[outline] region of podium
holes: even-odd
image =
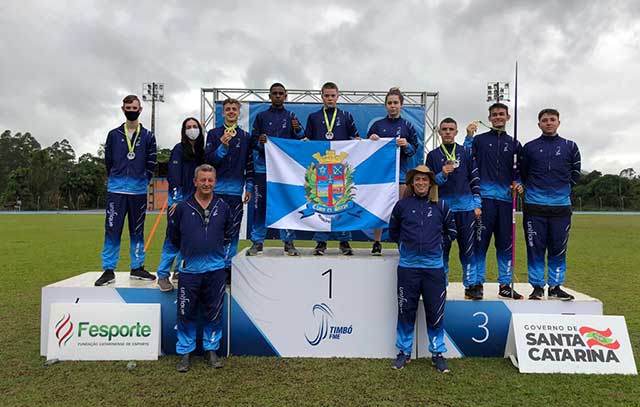
[[[344,357],[393,358],[397,353],[395,342],[397,311],[396,294],[398,251],[386,251],[382,257],[372,257],[367,249],[356,249],[353,256],[340,256],[337,249],[329,249],[326,256],[312,256],[312,249],[303,249],[300,257],[285,257],[281,248],[266,248],[263,255],[248,257],[242,252],[234,258],[231,294],[230,349],[232,354],[295,357]],[[449,283],[445,309],[446,357],[478,356],[483,357],[503,357],[512,313],[584,314],[602,315],[602,303],[596,299],[568,289],[577,299],[571,302],[552,300],[535,301],[502,299],[497,296],[498,283],[484,284],[485,299],[481,301],[464,300],[464,288],[461,283]],[[423,304],[419,302],[414,341],[413,357],[430,357]],[[532,290],[528,284],[516,284],[516,290],[527,295]]]

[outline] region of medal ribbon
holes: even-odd
[[[225,123],[223,123],[225,130],[233,130],[237,127],[237,123],[233,124],[234,125],[229,126]]]
[[[336,107],[333,113],[333,114],[330,124],[328,118],[326,111],[327,110],[323,108],[323,113],[325,121],[325,124],[328,132],[332,132],[332,130],[334,126],[337,114],[337,107]]]
[[[440,146],[440,147],[444,154],[448,162],[449,161],[456,161],[456,156],[455,154],[457,145],[454,142],[453,147],[451,152],[450,154],[444,146],[444,144]]]
[[[140,132],[140,124],[138,124],[133,141],[133,143],[130,139],[127,133],[127,131],[126,122],[123,126],[125,134],[125,138],[127,142],[128,150],[129,154],[133,152]]]

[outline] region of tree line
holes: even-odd
[[[0,136],[0,202],[3,210],[14,210],[18,204],[22,210],[56,210],[65,209],[76,210],[104,208],[106,196],[106,184],[107,176],[104,164],[104,149],[101,145],[96,155],[87,152],[78,157],[67,139],[57,141],[45,149],[29,132],[12,134],[10,130],[5,130]],[[640,211],[640,175],[632,168],[626,168],[618,174],[603,174],[598,171],[585,172],[573,191],[572,198],[574,210],[633,211]],[[159,165],[156,176],[165,176],[170,149],[159,149],[158,156]]]

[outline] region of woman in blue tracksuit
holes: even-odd
[[[399,189],[399,197],[404,196],[405,188],[406,174],[409,168],[408,163],[408,158],[414,155],[418,150],[418,140],[416,131],[410,122],[401,117],[401,113],[404,97],[399,88],[395,87],[390,89],[385,98],[385,106],[387,113],[386,117],[375,122],[369,129],[366,137],[371,140],[378,140],[381,138],[396,138],[396,144],[400,150]],[[382,247],[380,242],[382,234],[382,229],[378,229],[374,231],[374,242],[371,254],[375,256],[381,255]]]
[[[181,141],[172,150],[169,162],[167,179],[169,184],[168,199],[168,225],[173,215],[178,203],[188,198],[195,190],[193,181],[195,168],[204,162],[204,136],[201,124],[193,116],[183,120],[181,131]],[[169,274],[175,259],[177,264],[174,269],[173,280],[177,280],[181,259],[178,248],[173,245],[167,233],[162,250],[160,263],[157,270],[158,282],[161,292],[171,292],[174,288],[169,279]]]
[[[426,166],[420,165],[407,173],[407,189],[411,194],[397,203],[393,209],[389,225],[390,239],[398,243],[400,255],[397,286],[398,304],[397,338],[396,345],[400,351],[392,367],[401,370],[410,360],[417,307],[420,296],[422,296],[425,308],[429,349],[432,354],[432,362],[439,372],[446,373],[449,369],[442,354],[446,352],[444,340],[444,309],[446,298],[446,277],[443,261],[443,241],[454,241],[457,232],[453,214],[444,201],[438,199],[438,186],[435,179],[435,174]]]

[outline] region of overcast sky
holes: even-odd
[[[141,94],[142,82],[157,81],[165,84],[166,102],[158,107],[156,129],[159,146],[172,147],[179,139],[179,126],[186,116],[200,117],[200,87],[265,88],[276,79],[295,89],[316,89],[327,80],[335,81],[344,90],[386,90],[392,86],[414,91],[434,91],[440,94],[439,117],[452,116],[461,124],[460,142],[468,121],[487,118],[486,85],[488,81],[513,81],[515,60],[519,62],[518,136],[524,143],[538,136],[536,112],[545,107],[556,107],[561,113],[560,135],[577,141],[582,153],[583,169],[615,173],[630,166],[640,172],[640,1],[443,1],[262,1],[55,1],[3,0],[0,4],[0,131],[30,132],[45,146],[67,137],[78,154],[96,151],[110,129],[122,122],[121,98],[128,93]],[[149,128],[151,106],[144,102],[143,123]]]

